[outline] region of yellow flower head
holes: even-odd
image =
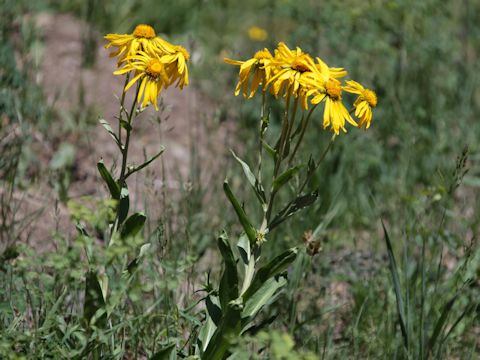
[[[298,47],[294,50],[289,49],[284,42],[280,42],[275,52],[275,57],[271,64],[274,68],[275,73],[270,79],[267,85],[271,85],[271,91],[275,96],[282,95],[292,95],[296,97],[300,96],[302,106],[305,110],[307,106],[306,88],[303,87],[303,78],[307,76],[311,73],[317,73],[318,71],[311,56],[304,52]]]
[[[313,95],[311,102],[312,104],[316,105],[324,101],[325,103],[323,119],[323,126],[326,130],[329,126],[337,136],[341,130],[346,133],[345,122],[348,122],[354,126],[359,126],[352,118],[342,101],[342,87],[340,81],[333,77],[327,77],[322,73],[317,73],[315,74],[310,74],[310,76],[304,80],[305,86],[308,89],[307,96]]]
[[[376,107],[377,103],[377,97],[376,93],[372,90],[367,89],[357,82],[352,80],[346,82],[347,84],[343,89],[348,92],[359,95],[354,103],[355,112],[355,116],[359,119],[359,126],[368,129],[370,126],[372,118],[372,109]]]
[[[132,34],[107,34],[104,38],[110,42],[104,48],[116,48],[110,55],[112,57],[119,56],[119,65],[126,61],[126,57],[131,57],[135,55],[140,51],[146,52],[152,55],[162,55],[163,51],[162,48],[166,42],[162,39],[156,36],[154,28],[145,24],[138,24],[135,28]]]
[[[269,50],[266,48],[257,52],[254,57],[245,61],[240,61],[227,58],[223,58],[225,62],[232,65],[240,65],[239,80],[236,86],[235,95],[238,95],[241,90],[245,98],[251,98],[254,96],[259,85],[263,85],[263,91],[266,91],[266,86],[272,74],[273,69],[269,66],[273,58],[273,57]],[[251,83],[249,82],[251,77]]]
[[[155,109],[158,110],[157,99],[162,90],[170,85],[170,79],[167,73],[165,65],[159,57],[152,56],[142,51],[130,58],[126,58],[127,61],[123,68],[113,72],[117,75],[121,75],[133,71],[135,75],[133,79],[126,85],[124,90],[125,92],[139,80],[139,85],[137,99],[139,103],[143,95],[142,107],[146,107],[150,103],[154,105]]]
[[[316,67],[325,77],[329,78],[331,77],[336,78],[340,78],[346,76],[348,72],[343,68],[337,68],[329,67],[319,56],[315,59],[317,60]]]
[[[260,41],[258,42],[264,41],[268,38],[268,34],[266,30],[260,27],[256,26],[251,26],[248,30],[247,32],[250,39],[254,41]]]
[[[187,50],[183,47],[179,45],[174,45],[168,44],[164,49],[167,53],[161,57],[161,61],[165,64],[166,71],[170,79],[170,85],[176,81],[177,81],[177,86],[179,86],[182,90],[185,85],[188,85],[189,81],[188,76],[188,70],[187,63],[190,57],[190,55]]]

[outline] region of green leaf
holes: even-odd
[[[297,256],[298,252],[298,248],[291,248],[277,256],[266,265],[260,268],[255,275],[253,279],[251,284],[244,294],[243,297],[245,303],[249,300],[251,296],[257,292],[267,280],[276,276],[284,272]]]
[[[276,192],[285,184],[292,179],[294,175],[298,173],[298,171],[305,165],[298,165],[287,170],[274,179],[272,185],[272,192]]]
[[[400,326],[403,338],[405,347],[407,350],[409,347],[409,342],[407,328],[406,326],[404,309],[405,309],[401,291],[401,287],[397,267],[396,262],[391,243],[388,233],[382,220],[382,225],[384,233],[384,237],[386,242],[388,256],[389,262],[389,266],[392,277],[396,299],[397,309],[399,318]]]
[[[256,231],[249,220],[243,208],[238,201],[232,192],[229,186],[227,181],[224,181],[224,191],[227,197],[231,203],[248,238],[251,244],[254,244],[256,241]]]
[[[222,311],[219,304],[218,298],[215,296],[208,295],[205,300],[207,310],[210,317],[216,326],[218,326],[219,325],[222,318]]]
[[[227,308],[227,304],[238,297],[238,277],[236,263],[233,253],[225,233],[218,238],[218,246],[223,258],[225,264],[225,268],[222,277],[220,281],[219,292],[219,298],[222,310],[224,310]]]
[[[262,185],[258,180],[250,169],[250,167],[231,150],[231,152],[234,157],[241,165],[243,169],[244,173],[252,187],[258,199],[263,206],[267,202],[263,186]]]
[[[267,141],[262,140],[262,144],[267,153],[275,160],[277,157],[277,151],[266,142]]]
[[[115,181],[110,173],[105,166],[103,160],[101,160],[97,163],[97,167],[102,178],[105,182],[108,188],[113,199],[118,200],[120,199],[120,189],[118,185]]]
[[[120,225],[124,222],[127,217],[129,209],[129,193],[128,189],[125,183],[121,190],[120,194],[120,198],[118,206],[118,213],[119,225]]]
[[[435,325],[433,332],[428,342],[426,354],[428,354],[432,351],[437,339],[445,325],[452,308],[454,304],[458,297],[458,294],[455,294],[444,306],[441,314]]]
[[[250,243],[247,236],[244,234],[242,234],[239,239],[237,246],[238,249],[242,260],[245,266],[249,264],[250,256]]]
[[[262,307],[268,303],[279,289],[286,285],[287,281],[285,277],[279,276],[278,278],[274,277],[269,278],[252,296],[246,301],[244,309],[242,313],[242,318],[253,318]]]
[[[207,318],[204,323],[199,333],[197,340],[197,344],[200,349],[202,353],[206,350],[207,346],[213,335],[217,327],[210,316],[207,315]]]
[[[164,347],[160,350],[150,357],[150,360],[169,360],[172,354],[176,347],[176,344],[174,343]]]
[[[130,275],[134,275],[133,274],[138,267],[138,266],[145,255],[148,251],[150,249],[151,245],[150,243],[146,243],[141,246],[139,254],[136,258],[131,261],[130,262],[127,266],[126,273]]]
[[[125,176],[125,180],[127,178],[134,173],[144,168],[149,165],[149,164],[155,160],[161,155],[162,155],[165,149],[163,146],[162,146],[160,151],[158,153],[148,160],[140,165],[129,169]]]
[[[273,220],[269,223],[268,228],[270,231],[286,220],[294,214],[299,211],[306,207],[311,205],[317,200],[318,196],[318,190],[311,193],[304,195],[298,197],[292,201],[275,216]]]
[[[105,300],[103,296],[102,289],[96,273],[96,272],[91,270],[87,272],[85,282],[85,289],[84,312],[84,318],[89,325],[92,319],[96,315],[99,310],[105,310]],[[96,325],[102,327],[106,324],[106,313],[102,313],[96,321]]]
[[[230,302],[219,326],[213,335],[201,359],[216,360],[223,360],[233,341],[237,339],[240,334],[241,328],[241,312],[243,307],[240,299],[238,299]]]
[[[135,213],[129,217],[125,222],[122,227],[121,232],[121,236],[122,238],[133,237],[141,231],[143,227],[146,220],[146,216],[142,213]]]
[[[99,120],[100,124],[104,127],[114,140],[118,147],[121,148],[121,144],[120,141],[110,125],[105,119],[100,118]]]

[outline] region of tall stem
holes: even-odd
[[[133,117],[136,112],[135,109],[137,101],[137,98],[139,90],[139,84],[137,84],[135,95],[134,100],[133,98],[132,105],[130,111],[128,115],[128,124],[126,127],[126,137],[122,152],[122,166],[119,179],[120,184],[122,187],[125,180],[125,178],[127,161],[130,138],[132,129],[131,125]]]
[[[126,93],[125,89],[124,91],[123,89],[120,104],[120,109],[118,119],[118,138],[121,146],[122,140],[121,122],[123,121],[123,114],[125,110],[124,105]],[[124,90],[129,81],[130,77],[130,73],[127,73],[124,84],[123,88]]]
[[[319,104],[316,104],[310,109],[302,127],[300,135],[298,140],[293,151],[290,156],[288,163],[290,165],[302,141],[309,123],[311,116],[318,105]]]

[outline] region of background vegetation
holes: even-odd
[[[210,170],[193,155],[186,178],[177,175],[182,186],[176,195],[162,190],[154,200],[142,199],[148,208],[160,203],[161,215],[152,218],[143,234],[111,253],[100,242],[111,210],[105,191],[97,182],[102,197],[72,197],[70,184],[80,166],[94,167],[96,163],[78,165],[78,151],[87,142],[82,134],[97,128],[94,109],[83,106],[79,95],[78,107],[70,109],[70,124],[46,97],[36,76],[42,63],[42,38],[37,31],[38,15],[69,13],[90,25],[83,35],[83,66],[93,66],[98,45],[104,42],[99,34],[130,32],[137,22],[148,23],[170,39],[183,44],[191,51],[191,86],[209,100],[197,106],[210,106],[213,127],[231,123],[235,130],[232,147],[247,160],[254,161],[259,103],[232,96],[237,73],[222,61],[224,56],[245,59],[262,47],[274,47],[279,40],[321,56],[332,66],[345,66],[353,76],[377,91],[379,102],[370,131],[351,131],[338,139],[312,184],[319,189],[319,201],[268,240],[265,257],[270,258],[285,248],[301,244],[304,233],[310,230],[321,243],[322,251],[313,258],[303,251],[290,270],[288,287],[264,313],[264,320],[271,322],[268,332],[257,332],[237,344],[247,358],[304,359],[387,358],[408,359],[476,359],[480,354],[479,336],[480,252],[477,242],[480,229],[480,147],[480,59],[480,2],[468,0],[317,1],[311,0],[177,1],[131,0],[79,1],[45,0],[32,2],[1,0],[0,31],[0,353],[3,358],[85,358],[93,349],[102,348],[113,358],[149,358],[170,343],[185,344],[203,316],[199,302],[208,269],[215,278],[221,265],[215,249],[215,236],[234,225],[234,215],[219,189],[225,175],[240,188],[242,172],[231,158],[215,184],[202,182],[202,176]],[[122,274],[120,265],[112,270],[109,286],[113,301],[105,305],[111,322],[107,326],[85,330],[85,290],[89,268],[123,261],[137,255],[146,239],[152,244],[133,274]],[[36,233],[29,230],[36,221],[55,216],[55,205],[40,209],[29,206],[29,193],[36,188],[55,193],[59,203],[66,205],[73,220],[96,232],[100,240],[91,242],[80,233],[59,231],[53,222],[49,244],[35,242]],[[330,139],[317,122],[317,131],[308,132],[303,153],[321,152]],[[248,38],[248,28],[255,25],[266,29],[269,38],[260,42]],[[39,141],[55,149],[46,160],[38,156]],[[280,108],[271,107],[272,130],[279,125]],[[207,145],[200,142],[188,150],[194,154]],[[247,205],[249,192],[239,190]],[[177,356],[188,356],[188,345]],[[57,29],[59,37],[67,29]]]

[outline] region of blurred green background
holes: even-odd
[[[27,189],[44,180],[66,201],[69,197],[68,178],[75,169],[69,148],[60,153],[58,162],[68,170],[33,176],[29,173],[35,158],[31,142],[39,132],[47,143],[68,133],[70,137],[97,126],[87,110],[74,114],[76,128],[58,124],[58,116],[46,100],[35,74],[42,61],[39,50],[43,41],[34,28],[37,14],[69,13],[89,24],[92,30],[83,35],[84,66],[91,66],[103,33],[129,33],[137,23],[148,23],[169,40],[183,44],[191,53],[191,87],[209,99],[214,124],[235,123],[233,146],[249,163],[255,161],[256,133],[260,103],[258,99],[247,101],[233,95],[238,69],[223,63],[223,58],[247,59],[264,46],[273,49],[280,40],[323,58],[330,66],[347,68],[350,77],[377,91],[379,102],[369,131],[353,129],[336,140],[334,148],[320,168],[313,184],[320,192],[319,201],[273,236],[265,254],[266,258],[286,247],[299,245],[305,231],[314,230],[322,242],[322,252],[314,258],[303,255],[292,270],[290,286],[278,305],[272,306],[271,314],[281,313],[272,326],[291,335],[299,351],[308,351],[328,359],[361,358],[406,358],[402,345],[380,220],[385,220],[397,254],[406,298],[410,297],[412,335],[422,326],[431,333],[448,299],[459,296],[452,311],[451,322],[463,314],[461,326],[448,325],[454,330],[432,357],[474,359],[480,354],[478,307],[480,258],[476,243],[480,228],[480,1],[471,0],[326,1],[304,0],[183,0],[171,1],[139,0],[39,0],[34,2],[1,0],[0,75],[0,132],[3,139],[15,129],[21,132],[13,144],[1,141],[0,172],[2,179],[2,212],[12,212],[9,191]],[[210,184],[195,183],[195,172],[209,172],[201,164],[192,163],[190,171],[194,191],[184,195],[175,211],[177,224],[168,224],[166,213],[145,237],[161,237],[167,245],[158,245],[162,256],[146,265],[145,274],[153,282],[147,290],[139,285],[135,296],[151,295],[154,288],[168,289],[157,310],[159,314],[168,313],[170,308],[184,305],[173,290],[187,278],[197,283],[204,275],[196,270],[198,262],[208,259],[214,246],[214,235],[236,222],[233,213],[225,213],[223,193],[219,192],[205,200]],[[10,328],[16,313],[8,305],[16,296],[25,309],[30,305],[25,290],[43,288],[53,304],[60,291],[51,283],[36,277],[32,280],[19,270],[27,286],[1,291],[5,315],[1,315],[4,349],[10,349],[20,336],[23,342],[19,349],[33,349],[60,356],[48,341],[56,342],[68,352],[75,348],[75,341],[63,343],[55,336],[41,342],[23,327]],[[150,335],[160,326],[177,328],[175,335],[181,338],[181,327],[193,320],[185,318],[138,321],[139,314],[147,316],[140,304],[130,309],[125,305],[125,323],[138,327],[133,337],[143,352],[158,339]],[[307,160],[310,153],[320,154],[331,135],[322,130],[319,112],[300,155]],[[2,221],[3,248],[12,249],[28,221],[22,218],[21,227],[6,214]],[[247,204],[250,195],[241,188],[241,169],[230,159],[230,166],[218,178],[218,189],[224,176],[228,175]],[[67,261],[48,274],[57,280],[56,270],[82,268],[77,248],[66,247],[61,250],[71,255],[71,262]],[[258,25],[269,34],[262,42],[248,37],[248,28]],[[273,104],[271,111],[272,132],[277,128],[282,107]],[[421,301],[429,303],[421,325],[416,312]],[[34,272],[41,273],[50,260],[37,258]],[[3,272],[2,282],[17,273],[13,264]],[[61,281],[79,291],[75,276]],[[1,265],[6,267],[12,256],[4,252]],[[428,274],[426,283],[419,279],[422,268]],[[32,254],[20,247],[24,259]],[[426,289],[422,298],[416,296],[420,288]],[[157,275],[160,267],[169,280]],[[50,165],[40,163],[34,165],[43,169]],[[74,320],[62,320],[74,327]]]

